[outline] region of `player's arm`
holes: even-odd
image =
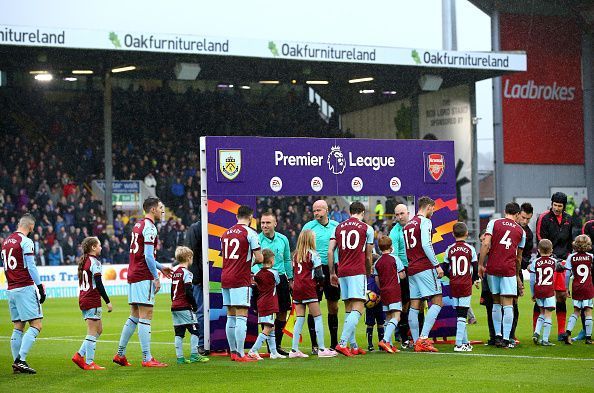
[[[293,273],[293,269],[292,265],[291,254],[288,240],[285,236],[283,239],[284,245],[283,257],[285,270],[287,277],[290,281],[292,281],[294,276]]]
[[[572,275],[572,269],[571,260],[572,254],[570,254],[567,259],[565,264],[566,274],[565,272],[566,290],[567,294],[569,294],[570,290],[570,279]]]
[[[479,259],[479,266],[478,273],[480,278],[483,279],[485,271],[485,260],[489,252],[491,245],[494,221],[490,221],[487,226],[483,240],[481,244]]]
[[[322,285],[324,281],[324,274],[322,269],[322,265],[321,258],[317,252],[311,251],[310,250],[311,256],[311,260],[314,268],[313,273],[314,280],[320,285]]]
[[[334,252],[336,245],[336,241],[334,237],[332,237],[329,242],[329,245],[327,254],[328,264],[330,275],[331,285],[336,286],[334,287],[338,286],[338,279],[335,270],[334,256]]]
[[[101,274],[99,274],[94,276],[95,285],[101,297],[104,301],[108,308],[108,312],[112,312],[112,306],[110,300],[103,283],[102,280]]]
[[[28,270],[32,280],[37,287],[39,291],[40,299],[39,298],[40,303],[44,303],[46,297],[45,290],[41,282],[40,276],[35,264],[35,259],[33,254],[28,253],[24,255],[24,259]]]
[[[195,312],[197,309],[197,305],[195,299],[193,295],[193,287],[191,283],[192,282],[188,283],[184,283],[184,286],[185,296],[189,303],[190,303],[192,311]]]
[[[155,261],[156,265],[156,268],[163,273],[164,276],[169,277],[170,277],[172,273],[172,269],[169,267],[163,265],[157,261]]]
[[[444,276],[449,277],[450,277],[450,261],[448,256],[451,245],[450,247],[449,245],[444,254],[444,258],[442,263],[440,265],[443,271]]]
[[[253,259],[252,264],[261,263],[263,262],[263,255],[262,253],[258,235],[255,231],[250,229],[248,233],[248,235],[247,239],[253,254]]]
[[[371,226],[367,225],[366,238],[366,271],[367,275],[371,274],[373,266],[373,260],[374,236],[374,232]]]
[[[421,235],[421,244],[424,251],[427,257],[435,268],[436,268],[439,279],[443,276],[443,271],[439,264],[433,248],[431,239],[432,233],[432,225],[430,219],[424,219],[421,223],[421,229],[420,227]]]

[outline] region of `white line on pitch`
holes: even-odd
[[[584,361],[594,361],[594,358],[589,358],[557,357],[541,356],[519,355],[496,354],[474,353],[466,353],[462,354],[458,353],[440,352],[435,353],[421,353],[427,355],[445,355],[462,356],[485,357],[515,358],[531,359],[554,360],[561,360]],[[412,354],[416,355],[420,353],[406,352],[403,351],[399,353],[408,354]]]

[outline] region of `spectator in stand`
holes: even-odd
[[[48,254],[48,261],[50,266],[56,266],[64,264],[64,261],[62,249],[59,244],[57,242],[52,245],[50,250]]]
[[[144,177],[144,182],[146,186],[149,190],[149,194],[152,196],[156,196],[156,190],[157,182],[152,172],[150,172]]]

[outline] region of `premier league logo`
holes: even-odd
[[[234,180],[239,174],[241,170],[241,150],[219,150],[219,169],[222,175],[229,180]]]
[[[346,159],[341,151],[340,146],[333,146],[328,156],[327,161],[329,169],[333,174],[338,175],[343,173],[346,167]]]
[[[427,154],[427,165],[429,173],[432,179],[436,181],[440,180],[443,175],[445,171],[445,160],[443,155],[437,153]]]

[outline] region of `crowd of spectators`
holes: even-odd
[[[72,264],[81,253],[80,242],[88,235],[99,236],[103,248],[101,258],[104,263],[128,263],[128,235],[141,212],[114,211],[114,232],[108,231],[104,205],[91,192],[91,181],[104,178],[103,101],[101,94],[94,92],[56,92],[44,94],[4,88],[0,90],[0,106],[3,112],[0,122],[0,241],[16,229],[17,218],[28,210],[38,219],[33,236],[38,265]],[[150,92],[115,89],[113,93],[113,173],[116,180],[143,180],[148,188],[164,201],[172,217],[160,226],[158,256],[163,261],[171,260],[176,246],[184,243],[186,228],[200,216],[198,140],[203,135],[323,136],[341,136],[335,121],[327,123],[320,118],[317,108],[291,92],[284,97],[267,100],[250,100],[238,93],[188,91],[184,94],[176,94],[166,88]],[[282,212],[284,231],[292,235],[294,242],[308,213],[297,204],[282,202],[274,207]]]

